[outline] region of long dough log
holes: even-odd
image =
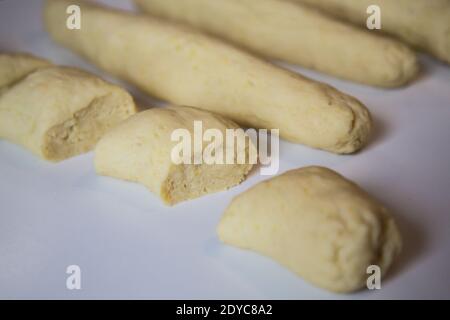
[[[366,22],[368,17],[367,8],[371,5],[378,5],[381,10],[382,31],[398,37],[404,41],[423,50],[450,64],[450,0],[293,0],[298,2],[305,3],[315,6],[331,14],[359,25],[366,28]]]
[[[44,67],[51,66],[51,62],[44,59],[27,54],[23,53],[0,53],[0,93],[8,87],[12,85],[16,82],[32,72],[40,68]]]
[[[280,129],[280,135],[291,141],[338,153],[351,153],[361,148],[367,141],[371,126],[369,111],[357,100],[327,85],[310,80],[265,62],[220,41],[189,29],[152,18],[100,7],[84,1],[50,0],[46,2],[45,19],[47,29],[55,40],[81,54],[104,69],[137,85],[150,94],[176,104],[193,106],[210,110],[228,117],[242,125],[260,128]],[[82,30],[66,29],[67,7],[78,3],[82,13]]]
[[[135,0],[139,7],[150,14],[190,24],[212,34],[225,38],[264,56],[287,61],[353,81],[381,87],[396,87],[406,84],[414,78],[419,68],[415,53],[405,45],[393,39],[365,32],[354,26],[341,22],[310,7],[285,1],[268,0]]]

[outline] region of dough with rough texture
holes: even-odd
[[[21,78],[12,85],[5,88],[0,95],[0,137],[27,148],[45,160],[58,161],[90,151],[99,139],[106,131],[136,112],[135,106],[132,98],[125,90],[104,81],[97,77],[77,69],[62,67],[52,66],[40,68]]]
[[[415,52],[399,41],[364,31],[354,26],[341,22],[310,7],[279,0],[230,0],[222,1],[200,0],[135,0],[139,7],[150,14],[190,24],[212,34],[225,38],[264,56],[283,60],[337,76],[346,79],[370,85],[382,87],[396,87],[406,84],[415,77],[419,69]]]
[[[381,17],[382,31],[395,36],[408,43],[431,54],[445,62],[450,63],[450,0],[295,0],[295,1],[309,4],[317,7],[330,14],[359,25],[366,29],[366,21],[369,16],[366,11],[370,5],[378,5],[381,10]]]
[[[371,127],[371,119],[368,110],[356,99],[329,86],[300,76],[266,62],[223,42],[190,29],[147,16],[141,16],[102,7],[84,1],[60,0],[47,0],[45,11],[45,25],[53,39],[83,55],[107,71],[137,85],[149,94],[179,105],[188,105],[216,112],[244,126],[271,129],[280,129],[280,136],[291,141],[338,153],[352,153],[363,147],[368,139]],[[78,4],[82,11],[82,29],[73,31],[66,28],[66,9],[69,4]]]
[[[246,159],[244,164],[237,164],[237,154],[233,153],[236,164],[208,164],[204,162],[198,164],[175,164],[172,158],[172,151],[179,142],[171,140],[172,133],[177,129],[187,129],[194,140],[194,121],[201,121],[203,130],[212,129],[217,129],[225,136],[226,129],[234,129],[239,128],[235,123],[224,118],[206,111],[187,107],[172,106],[168,108],[146,110],[135,115],[118,126],[103,137],[98,144],[95,151],[95,166],[98,174],[140,183],[144,185],[161,198],[167,205],[173,205],[183,201],[196,198],[214,192],[225,190],[238,184],[243,181],[253,165],[249,161],[249,149],[256,153],[255,148],[248,138],[244,150]],[[192,163],[195,157],[201,156],[208,144],[203,144],[202,150],[196,154],[192,146]],[[225,153],[226,148],[224,143],[219,149]],[[239,134],[244,135],[244,131],[240,129]]]
[[[337,292],[350,292],[363,288],[368,278],[367,267],[371,265],[378,265],[384,275],[401,249],[401,238],[394,220],[384,207],[374,200],[358,186],[331,170],[320,167],[309,167],[290,171],[282,175],[263,182],[236,197],[228,207],[218,227],[218,236],[225,243],[258,252],[274,259],[308,281],[320,287]]]

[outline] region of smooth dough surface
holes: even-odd
[[[203,110],[188,107],[173,106],[162,109],[150,109],[139,113],[128,119],[105,135],[98,143],[95,153],[95,166],[98,174],[140,183],[147,187],[167,204],[171,205],[211,193],[225,190],[243,181],[253,165],[247,161],[243,164],[208,164],[204,162],[197,164],[175,164],[171,156],[174,149],[178,142],[171,139],[172,133],[178,129],[186,129],[194,140],[194,121],[201,121],[203,130],[214,129],[219,130],[225,137],[226,129],[235,129],[239,128],[235,123],[222,117]],[[248,159],[250,150],[255,151],[253,144],[248,142],[244,150],[246,159]],[[192,145],[192,159],[202,153],[208,144],[203,144],[200,153],[195,153]],[[225,153],[225,143],[217,150],[221,150]],[[240,134],[244,135],[243,129]],[[237,153],[231,154],[236,157]]]
[[[395,222],[386,209],[355,184],[333,171],[322,167],[308,167],[291,171],[263,182],[236,197],[228,207],[218,227],[219,238],[225,243],[258,252],[274,259],[308,281],[320,287],[337,292],[351,292],[365,287],[368,276],[367,269],[370,265],[378,265],[384,275],[401,249],[401,238]]]
[[[0,94],[4,90],[9,86],[13,84],[30,73],[40,68],[50,66],[52,63],[44,59],[27,54],[23,53],[0,53]]]
[[[352,153],[364,146],[368,139],[371,127],[371,119],[368,110],[358,100],[327,85],[310,80],[268,63],[223,42],[197,32],[191,29],[146,16],[141,16],[101,7],[82,1],[48,0],[46,4],[45,19],[47,30],[56,41],[76,51],[109,72],[130,81],[152,95],[179,105],[189,105],[219,113],[244,126],[271,129],[280,129],[280,136],[291,141],[338,153]],[[65,10],[69,4],[79,4],[83,13],[83,28],[74,32],[65,28],[66,18]]]
[[[450,63],[450,0],[293,0],[299,2],[306,3],[319,8],[330,14],[354,23],[366,28],[366,22],[368,17],[367,8],[372,5],[380,6],[381,14],[382,31],[395,36],[406,42],[431,54],[445,62]]]
[[[414,78],[419,68],[415,52],[399,41],[364,31],[354,26],[341,22],[310,7],[285,1],[273,0],[230,0],[222,1],[200,0],[135,0],[139,7],[150,14],[190,24],[212,34],[225,38],[264,56],[283,60],[334,75],[346,79],[370,85],[384,87],[396,87],[406,84]]]
[[[109,129],[136,112],[132,97],[122,89],[106,82],[97,77],[77,69],[62,67],[52,66],[37,69],[4,90],[0,95],[0,137],[27,148],[37,155],[44,159],[52,161],[59,161],[91,150],[100,137]]]

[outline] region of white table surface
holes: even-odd
[[[294,69],[314,78],[325,81],[359,98],[370,108],[375,120],[375,132],[370,145],[357,155],[339,156],[284,142],[281,146],[281,171],[309,165],[322,165],[332,168],[358,183],[389,207],[397,219],[404,238],[404,251],[387,278],[382,281],[382,290],[361,292],[349,295],[336,295],[312,286],[271,260],[257,254],[222,245],[216,237],[215,229],[221,215],[232,198],[264,178],[254,174],[239,187],[168,208],[142,186],[99,176],[94,173],[92,152],[55,165],[39,160],[23,149],[5,141],[0,141],[0,298],[98,298],[253,299],[361,299],[450,298],[450,67],[423,55],[424,71],[419,80],[407,88],[396,90],[380,90],[339,80],[299,68]],[[74,54],[54,44],[43,30],[41,19],[41,0],[0,0],[0,51],[27,51],[51,59],[56,63],[77,66],[102,74]],[[69,291],[66,287],[66,267],[75,264],[82,269],[82,289]],[[130,7],[128,1],[107,1],[119,6]],[[141,101],[154,102],[131,88]]]

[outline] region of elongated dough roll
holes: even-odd
[[[236,124],[222,117],[209,112],[193,108],[173,106],[165,109],[152,109],[141,112],[122,123],[103,137],[97,145],[95,153],[95,164],[96,170],[99,174],[140,183],[146,186],[163,200],[166,204],[171,205],[190,199],[196,198],[209,193],[225,190],[242,182],[252,167],[249,155],[250,148],[255,148],[242,131],[241,135],[248,141],[242,152],[245,152],[245,163],[239,164],[237,150],[233,155],[235,164],[219,164],[206,162],[207,152],[205,143],[197,152],[192,145],[190,163],[178,163],[174,161],[173,155],[179,142],[172,141],[172,135],[175,130],[187,130],[193,142],[195,138],[195,126],[194,121],[201,121],[203,130],[213,129],[217,130],[225,137],[227,129],[234,129],[239,128]],[[226,143],[217,145],[217,150],[221,150],[226,156]],[[203,159],[195,165],[194,158]]]
[[[40,68],[49,66],[52,64],[48,61],[28,54],[20,53],[0,53],[0,93],[8,87],[24,77],[30,73]]]
[[[280,136],[291,141],[338,153],[351,153],[361,148],[367,142],[371,126],[369,111],[357,100],[327,85],[310,80],[265,62],[220,41],[185,28],[148,17],[135,15],[96,6],[83,1],[48,0],[45,11],[45,18],[47,29],[55,40],[83,55],[104,69],[137,85],[150,94],[177,104],[194,106],[221,114],[242,125],[259,128],[280,129]],[[66,28],[66,9],[69,4],[78,4],[82,12],[82,30],[70,30]]]
[[[450,0],[293,0],[295,1],[310,4],[338,17],[352,22],[366,28],[366,22],[368,17],[367,8],[372,5],[378,5],[381,10],[381,17],[382,31],[393,35],[412,45],[425,51],[450,64]]]
[[[283,60],[334,75],[346,79],[370,85],[385,87],[397,87],[405,84],[414,78],[419,68],[415,53],[399,41],[365,32],[353,26],[343,23],[306,6],[285,1],[273,0],[225,0],[221,1],[199,0],[135,0],[139,7],[151,14],[190,24],[212,34],[223,37],[264,56]]]
[[[363,288],[368,277],[367,268],[372,265],[380,267],[381,275],[384,275],[401,249],[401,237],[393,219],[384,208],[355,184],[329,169],[318,167],[309,167],[290,171],[282,175],[261,183],[236,197],[228,207],[218,227],[219,238],[225,243],[247,249],[253,250],[272,258],[307,280],[320,287],[337,292],[350,292]]]
[[[14,75],[21,73],[23,77],[1,91],[0,96],[0,137],[21,145],[29,149],[35,154],[47,160],[54,161],[59,161],[91,150],[100,137],[109,129],[136,112],[133,100],[129,94],[122,89],[85,72],[72,68],[51,66],[40,68],[25,76],[23,72],[17,71]],[[22,57],[18,56],[19,62],[20,65]],[[0,63],[0,70],[4,67]]]

